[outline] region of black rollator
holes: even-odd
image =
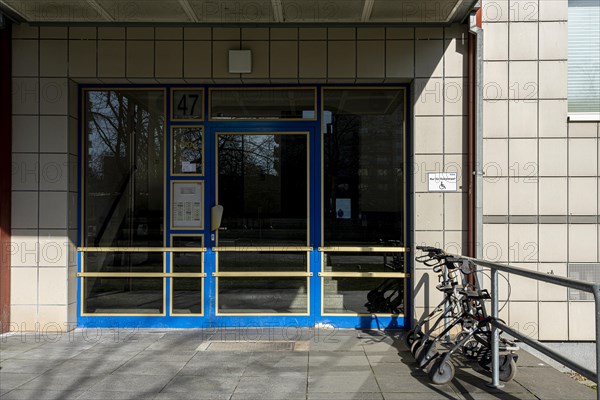
[[[475,362],[486,371],[492,371],[491,325],[492,317],[487,314],[484,301],[491,299],[489,292],[481,287],[474,265],[470,262],[447,254],[441,249],[425,246],[417,246],[426,254],[416,257],[416,261],[431,267],[438,276],[439,283],[436,288],[443,293],[443,299],[431,313],[423,317],[405,337],[405,343],[415,358],[419,368],[426,370],[433,384],[446,384],[453,379],[455,372],[454,365],[451,360],[458,352],[470,361]],[[517,371],[516,362],[519,356],[515,353],[518,349],[513,342],[500,337],[500,380],[506,382],[513,379]]]

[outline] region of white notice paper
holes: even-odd
[[[187,161],[182,161],[182,172],[185,173],[195,173],[197,170],[197,165],[198,164]]]

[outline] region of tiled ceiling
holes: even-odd
[[[78,1],[42,0],[0,0],[0,10],[9,16],[29,22],[120,23],[195,23],[218,24],[297,24],[374,23],[381,24],[448,23],[463,19],[477,0],[227,0],[209,1],[187,0],[82,0]]]

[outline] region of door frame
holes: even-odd
[[[320,199],[315,196],[313,188],[320,187],[321,172],[318,166],[320,149],[315,147],[315,142],[319,142],[318,137],[317,121],[296,121],[290,122],[284,121],[258,122],[260,121],[218,122],[213,122],[206,128],[210,150],[207,158],[209,166],[207,170],[207,190],[205,196],[205,203],[208,210],[217,204],[217,138],[218,134],[240,133],[249,134],[256,134],[276,132],[287,133],[302,133],[307,135],[308,174],[307,178],[308,236],[307,247],[312,248],[307,253],[308,271],[311,275],[308,280],[308,315],[300,314],[281,315],[265,314],[260,315],[254,314],[243,315],[239,314],[219,314],[216,309],[217,295],[217,278],[215,277],[217,265],[215,248],[217,236],[215,232],[209,232],[205,243],[207,250],[205,257],[205,263],[207,276],[206,280],[210,287],[210,295],[207,299],[210,325],[214,327],[236,326],[253,327],[268,326],[301,327],[314,326],[315,322],[315,313],[320,305],[320,298],[314,298],[320,291],[318,272],[320,267],[314,262],[315,252],[318,253],[318,243],[320,243]],[[207,214],[207,225],[210,226],[210,213]]]

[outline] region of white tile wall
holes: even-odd
[[[29,27],[25,25],[15,29],[15,43],[22,43],[15,51],[13,106],[15,125],[13,184],[15,195],[34,199],[18,192],[30,190],[41,196],[59,197],[75,188],[66,181],[49,177],[48,165],[61,164],[65,154],[77,150],[64,136],[65,117],[70,113],[67,75],[84,82],[99,78],[108,83],[117,79],[130,78],[132,82],[183,79],[206,82],[239,82],[252,79],[318,82],[341,80],[348,82],[366,79],[409,82],[414,76],[413,113],[422,120],[415,121],[414,132],[422,141],[415,140],[415,165],[425,167],[417,172],[422,175],[453,164],[462,165],[464,141],[456,140],[464,134],[464,98],[465,52],[464,29],[447,28],[327,29],[322,28],[282,29],[195,28],[105,27],[68,30],[60,27]],[[484,137],[502,139],[486,143],[484,163],[499,163],[499,173],[486,168],[487,178],[502,177],[496,182],[485,180],[484,197],[495,201],[484,206],[486,215],[566,215],[577,203],[566,197],[567,176],[576,171],[578,177],[595,177],[592,166],[580,164],[570,156],[577,146],[567,145],[565,40],[566,0],[539,3],[539,16],[545,22],[537,24],[538,1],[515,4],[500,0],[493,10],[484,1],[485,61],[486,87],[486,97],[499,100],[484,103]],[[463,201],[460,195],[449,196],[420,193],[415,197],[415,239],[445,243],[443,231],[456,242],[461,236],[461,215],[447,215]],[[518,229],[500,224],[484,226],[485,257],[509,261],[509,240],[538,237],[520,225]],[[70,209],[59,213],[56,221],[41,217],[41,199],[38,217],[50,230],[31,225],[35,218],[17,223],[31,230],[18,230],[34,248],[40,236],[43,243],[66,236]],[[249,76],[232,75],[227,72],[227,50],[252,45],[254,70]],[[578,258],[573,238],[585,235],[598,246],[598,233],[579,232],[585,225],[571,225],[568,230],[568,262]],[[571,124],[571,138],[597,138],[599,129],[586,124]],[[532,183],[514,183],[530,176],[521,165],[538,157],[538,172],[544,178]],[[68,306],[40,305],[35,318],[68,314]],[[26,255],[15,266],[38,266],[36,256]],[[550,254],[553,265],[563,261],[562,249],[552,248],[562,255]],[[415,176],[415,191],[425,191],[424,181]],[[24,319],[31,317],[31,310],[23,305],[20,312]],[[520,165],[507,180],[511,170],[509,160]],[[38,265],[58,266],[43,259]],[[538,137],[559,138],[555,143]],[[528,138],[518,146],[515,138]],[[540,242],[545,234],[540,224]],[[66,126],[77,127],[75,119]],[[66,256],[59,263],[70,264]],[[461,101],[451,101],[456,93]],[[15,262],[23,252],[14,254]]]

